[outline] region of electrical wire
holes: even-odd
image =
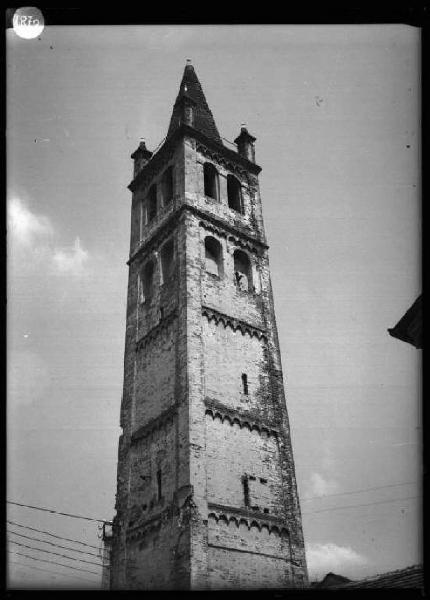
[[[346,505],[316,510],[314,511],[303,512],[303,515],[313,514],[323,512],[333,511],[359,507],[365,507],[382,504],[387,503],[391,503],[399,501],[402,501],[419,498],[419,496],[410,496],[410,497],[391,499],[390,500],[376,501],[371,503],[367,503],[351,505]]]
[[[48,531],[35,528],[15,522],[16,521],[7,520],[6,522],[17,527],[18,527],[45,534],[54,538],[59,539],[66,541],[77,543],[87,547],[93,548],[98,550],[99,546],[92,545],[81,541],[57,535],[52,533]]]
[[[402,483],[392,484],[381,486],[352,491],[336,493],[332,494],[328,494],[301,499],[301,502],[329,497],[331,497],[347,495],[382,489],[395,487],[399,486],[416,484],[419,482],[404,482]]]
[[[36,561],[48,563],[53,564],[64,567],[74,570],[86,572],[91,573],[95,575],[100,576],[100,573],[96,572],[86,569],[75,567],[66,564],[59,563],[55,561],[48,560],[35,557],[19,552],[15,552],[8,550],[9,553],[16,555],[22,556]]]
[[[94,583],[94,580],[88,579],[88,578],[73,574],[69,574],[49,569],[45,569],[37,566],[24,564],[17,561],[10,560],[7,564],[12,564],[16,565],[21,568],[26,568],[40,571],[44,572],[51,573],[57,576],[68,577],[74,578],[89,582]]]
[[[94,556],[102,560],[102,557],[98,554],[77,549],[73,548],[70,546],[65,546],[61,545],[45,540],[35,537],[17,533],[18,532],[10,531],[8,533],[24,538],[39,542],[48,544],[52,546],[78,553],[87,555]]]
[[[46,512],[59,515],[64,516],[96,522],[102,523],[106,523],[110,524],[112,522],[101,519],[68,513],[61,512],[51,509],[45,507],[41,507],[30,505],[25,504],[12,501],[5,501],[9,504]]]
[[[10,543],[26,548],[50,554],[55,555],[75,561],[79,562],[83,562],[89,564],[94,565],[98,567],[102,567],[103,565],[101,564],[85,560],[86,559],[80,559],[73,557],[72,557],[48,550],[43,549],[31,546],[17,542],[13,540],[10,540]]]

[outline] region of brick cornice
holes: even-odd
[[[208,517],[213,515],[217,521],[224,520],[228,525],[232,522],[238,526],[242,522],[246,524],[249,529],[254,526],[260,531],[265,525],[270,533],[274,532],[282,535],[289,536],[289,531],[286,525],[287,523],[285,519],[257,511],[244,507],[234,507],[211,502],[208,502]]]
[[[184,206],[197,216],[209,223],[224,230],[233,236],[237,236],[237,240],[244,239],[253,244],[264,249],[268,249],[269,247],[263,240],[250,234],[242,229],[240,226],[233,226],[227,221],[221,218],[200,209],[191,204],[186,203]]]
[[[132,445],[136,443],[142,439],[148,436],[152,433],[162,428],[166,425],[173,422],[173,420],[177,413],[178,405],[179,404],[175,403],[160,414],[152,419],[147,423],[136,430],[131,436],[131,443]]]
[[[173,517],[178,508],[172,503],[162,511],[150,518],[140,523],[136,526],[132,527],[128,527],[127,532],[127,539],[131,541],[135,541],[141,539],[144,535],[150,531],[161,529],[160,528],[163,522]]]
[[[174,211],[170,214],[167,218],[158,228],[154,230],[150,237],[139,245],[139,246],[130,256],[127,262],[128,266],[138,258],[143,253],[149,253],[163,241],[167,237],[177,224],[179,218],[186,212],[193,214],[208,223],[212,223],[216,227],[218,227],[232,235],[229,237],[239,245],[244,245],[250,249],[255,245],[266,251],[269,247],[265,242],[236,227],[232,226],[226,221],[199,209],[188,202],[184,202]]]
[[[268,436],[280,437],[279,430],[276,424],[270,423],[254,412],[248,411],[242,411],[229,407],[213,398],[205,397],[204,402],[206,409],[205,413],[211,415],[214,420],[218,416],[222,422],[227,421],[232,427],[235,422],[242,428],[248,428],[250,431],[255,430],[261,435],[264,431]]]
[[[261,172],[262,168],[257,164],[252,162],[237,152],[225,146],[206,136],[201,132],[183,124],[183,131],[182,135],[187,135],[194,138],[204,144],[208,148],[236,164],[242,165],[244,169],[257,175]]]
[[[230,234],[225,230],[227,229],[225,225],[221,226],[217,226],[211,221],[205,217],[200,220],[199,225],[206,230],[219,236],[227,239],[237,246],[244,248],[253,253],[258,255],[260,248],[257,248],[255,242],[249,242],[246,238],[245,240],[235,235]],[[262,242],[258,242],[258,246],[260,246]]]
[[[221,321],[225,327],[229,326],[233,331],[240,330],[243,335],[246,333],[252,337],[254,336],[260,339],[265,339],[267,342],[268,335],[266,330],[236,318],[220,312],[213,308],[206,306],[202,306],[202,315],[206,316],[209,321],[214,320],[217,325]]]
[[[144,335],[136,342],[136,351],[140,350],[157,337],[161,331],[165,329],[177,316],[177,309],[175,309],[167,315],[156,325]]]

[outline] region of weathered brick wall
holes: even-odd
[[[258,555],[232,552],[226,549],[209,547],[209,561],[210,589],[234,589],[238,590],[255,589],[284,588],[290,586],[291,580],[289,567],[285,560],[272,556]]]
[[[252,325],[260,328],[264,326],[261,315],[261,302],[260,297],[256,294],[252,294],[239,290],[234,283],[234,271],[232,255],[227,255],[224,262],[224,276],[219,278],[205,271],[203,265],[203,280],[202,284],[203,288],[203,304],[207,306],[216,308],[221,312],[238,319],[244,319]]]
[[[271,523],[260,524],[255,521],[238,516],[228,517],[214,513],[210,513],[208,521],[209,539],[209,571],[210,587],[214,589],[224,589],[281,588],[290,585],[292,581],[292,569],[290,561],[290,545],[288,531],[284,528],[279,528]]]
[[[139,428],[168,408],[175,402],[176,364],[176,339],[177,327],[176,319],[168,326],[160,330],[155,338],[145,346],[143,350],[138,353],[136,363],[135,388],[135,404],[134,425],[135,429]]]
[[[172,589],[173,567],[171,556],[171,539],[172,533],[169,527],[163,527],[157,532],[152,532],[148,534],[140,541],[134,541],[129,543],[127,549],[127,573],[128,589],[144,590],[147,589]]]
[[[143,590],[181,589],[181,585],[177,565],[177,556],[184,552],[182,541],[178,536],[178,518],[172,517],[158,523],[146,531],[141,537],[129,541],[127,545],[127,589]],[[174,541],[179,542],[175,546]]]
[[[152,517],[172,502],[176,487],[176,462],[175,458],[177,438],[173,420],[165,425],[136,441],[131,450],[130,471],[130,487],[128,499],[128,513],[129,517],[128,528],[136,527],[147,519]],[[160,474],[160,491],[159,487],[158,474]]]
[[[256,429],[250,430],[249,426],[232,423],[226,419],[223,423],[219,416],[206,415],[207,429],[207,445],[206,449],[208,501],[234,507],[246,509],[244,495],[243,476],[247,474],[249,491],[249,510],[256,506],[260,512],[278,516],[283,515],[284,505],[284,491],[282,482],[277,437]]]
[[[135,441],[131,449],[130,466],[130,488],[128,496],[127,551],[127,571],[126,576],[128,589],[171,589],[184,586],[181,582],[181,561],[188,561],[188,552],[183,535],[184,528],[183,517],[179,510],[177,493],[178,467],[176,448],[178,441],[177,415],[173,413],[162,425],[145,434],[142,438]]]
[[[283,387],[283,383],[257,177],[238,164],[224,159],[187,135],[175,148],[166,150],[155,171],[142,180],[133,195],[124,377],[118,469],[117,513],[112,554],[114,587],[129,589],[229,588],[282,587],[306,577],[303,541]],[[174,164],[175,198],[165,206],[158,185],[158,216],[149,224],[145,217],[148,188],[154,183],[159,183],[167,166]],[[252,284],[246,292],[236,286],[233,252],[239,248],[251,262]],[[222,262],[219,276],[205,272],[205,236],[214,237],[222,246]],[[216,165],[219,175],[220,201],[213,201],[204,195],[203,163],[209,161]],[[227,174],[232,173],[241,181],[245,215],[232,211],[227,204]],[[155,262],[153,294],[141,300],[139,279],[148,260]],[[173,240],[175,277],[168,279],[162,275],[161,248]],[[245,501],[243,478],[247,479],[249,507]],[[162,498],[159,498],[158,472],[162,474]],[[248,393],[244,392],[242,374],[247,376]]]
[[[209,321],[203,316],[202,330],[203,328],[205,377],[205,395],[218,400],[232,408],[246,410],[257,410],[261,412],[262,416],[270,413],[271,407],[267,400],[269,384],[264,344],[264,340],[240,331],[239,329],[235,331],[229,326],[225,326],[222,322]],[[248,395],[244,394],[242,382],[242,374],[246,374],[248,382]]]
[[[123,396],[121,406],[121,425],[123,429],[118,452],[118,480],[116,500],[116,512],[112,549],[112,571],[111,584],[113,589],[189,588],[189,552],[190,541],[188,521],[189,473],[187,456],[188,426],[188,411],[185,403],[187,381],[185,320],[186,300],[182,293],[185,286],[179,283],[184,280],[184,234],[179,221],[175,223],[175,229],[154,243],[145,244],[178,207],[179,198],[183,197],[184,174],[182,146],[180,144],[168,158],[165,166],[175,163],[175,197],[167,206],[163,206],[159,195],[158,217],[148,225],[141,218],[145,208],[147,190],[153,181],[148,179],[133,195],[125,351]],[[175,277],[169,280],[162,280],[160,253],[169,236],[174,240],[174,258],[177,263]],[[153,259],[155,264],[153,295],[141,304],[139,294],[139,275],[148,259]],[[162,498],[158,499],[157,470],[162,473]],[[166,412],[174,403],[177,408],[165,418]],[[156,176],[157,182],[161,179],[164,168]],[[141,246],[140,255],[133,256]]]
[[[153,178],[146,180],[142,186],[133,194],[131,212],[130,254],[133,254],[136,249],[140,246],[141,242],[150,237],[155,230],[159,227],[160,223],[164,220],[174,211],[177,206],[177,200],[183,195],[183,150],[182,145],[178,145],[176,149],[167,156],[162,167]],[[164,173],[171,166],[173,166],[173,183],[174,197],[172,202],[166,202],[163,197],[161,181]],[[147,217],[148,199],[148,193],[149,189],[154,183],[157,187],[157,216],[153,221],[149,222]]]
[[[283,560],[288,563],[285,559],[289,554],[289,538],[287,529],[278,527],[272,523],[268,523],[260,524],[251,518],[247,519],[237,516],[228,518],[211,511],[208,521],[209,539],[209,544],[213,546],[235,547],[245,553],[258,553],[275,556]],[[258,557],[253,559],[255,567],[258,568]]]

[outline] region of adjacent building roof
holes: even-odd
[[[324,577],[321,581],[312,583],[312,587],[319,588],[337,587],[344,584],[351,582],[351,580],[343,576],[330,572]]]
[[[390,335],[398,339],[411,344],[418,349],[422,349],[423,345],[422,340],[422,297],[421,294],[396,325],[392,328],[388,329]]]
[[[405,589],[424,589],[423,569],[422,565],[414,565],[407,568],[373,576],[357,581],[351,581],[341,576],[331,573],[327,574],[322,581],[314,585],[314,587],[323,588],[329,587],[346,589],[377,588],[396,589],[400,588]]]
[[[185,68],[178,95],[175,102],[167,136],[168,137],[180,126],[180,101],[184,96],[190,98],[195,103],[193,128],[200,131],[209,138],[221,144],[222,142],[211,111],[208,105],[200,83],[198,79],[193,66],[188,63]]]

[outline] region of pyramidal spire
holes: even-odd
[[[193,106],[193,128],[200,131],[205,135],[221,144],[222,142],[211,111],[208,105],[200,83],[190,60],[188,59],[185,67],[177,98],[174,105],[167,136],[169,137],[179,126],[182,122],[182,106],[183,102],[187,102]]]

